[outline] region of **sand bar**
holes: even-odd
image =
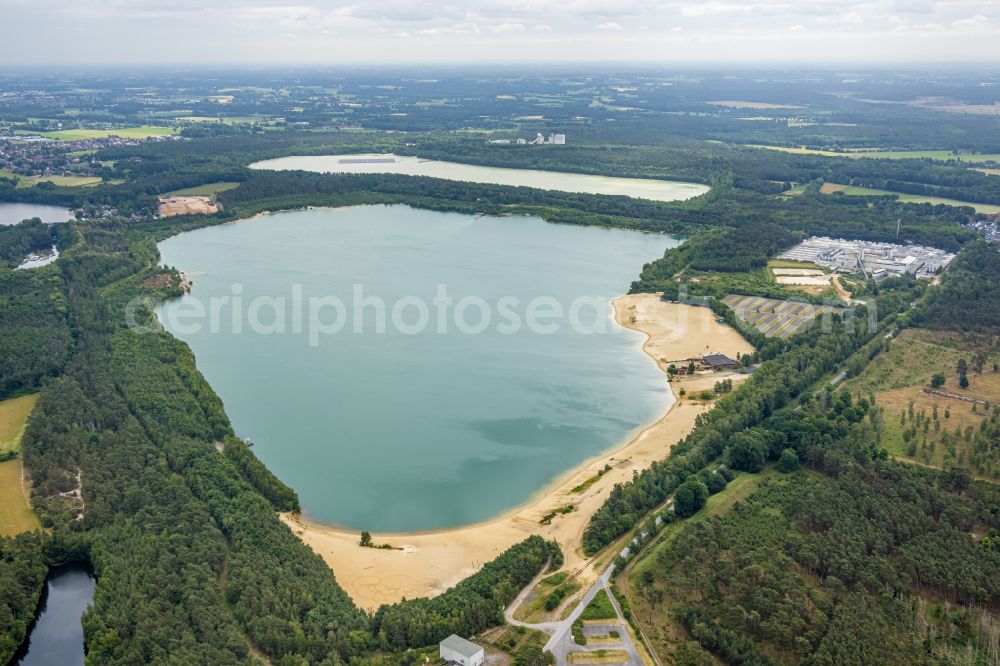
[[[370,609],[405,598],[437,595],[471,574],[512,545],[535,533],[558,542],[564,551],[567,569],[574,572],[587,564],[581,550],[582,536],[592,514],[600,507],[612,487],[667,455],[671,447],[693,429],[695,418],[711,406],[687,399],[675,402],[666,414],[631,435],[615,450],[585,462],[557,478],[526,503],[486,522],[439,531],[401,534],[373,534],[373,543],[393,545],[393,551],[360,547],[358,532],[319,524],[295,514],[282,514],[282,520],[330,565],[342,586],[362,608]],[[664,302],[655,294],[634,294],[613,301],[617,323],[647,335],[645,342],[637,341],[665,372],[671,362],[717,351],[731,356],[754,349],[731,327],[716,322],[715,315],[707,308]],[[690,396],[711,387],[722,375],[715,373],[705,373],[679,379],[672,386],[676,392],[682,385]],[[555,517],[549,525],[540,525],[541,518],[554,509],[570,504],[576,506],[573,512]],[[573,492],[574,488],[598,474],[607,464],[612,467],[583,492]],[[731,375],[738,382],[746,376]]]

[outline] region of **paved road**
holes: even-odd
[[[628,653],[628,660],[621,662],[622,666],[642,666],[642,661],[631,639],[621,609],[611,593],[609,582],[615,566],[611,565],[591,587],[574,610],[551,637],[544,648],[555,656],[557,666],[569,665],[569,654],[575,652],[594,652],[600,650],[620,650]],[[617,631],[620,637],[619,642],[580,645],[575,642],[572,633],[572,625],[580,616],[592,599],[603,590],[609,596],[618,616],[618,622],[611,621],[597,625],[584,625],[584,635],[606,635],[612,630]]]
[[[557,666],[565,666],[569,664],[568,655],[573,652],[590,652],[600,650],[621,650],[628,653],[630,661],[624,662],[622,666],[639,666],[643,664],[629,633],[622,609],[610,589],[610,581],[615,565],[611,564],[585,593],[573,610],[565,620],[536,623],[527,623],[514,619],[514,612],[525,600],[544,575],[544,570],[529,583],[505,610],[505,618],[508,624],[542,631],[551,635],[543,650],[553,653]],[[585,634],[589,633],[595,635],[608,634],[612,629],[618,631],[622,641],[618,643],[604,643],[579,646],[572,637],[572,626],[597,594],[603,590],[606,592],[618,616],[618,621],[599,625],[595,625],[593,629],[585,629]]]

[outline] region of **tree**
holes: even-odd
[[[776,467],[782,472],[787,473],[793,472],[799,469],[799,460],[797,452],[791,448],[787,448],[782,451]]]
[[[674,502],[674,508],[675,514],[681,517],[687,517],[692,515],[702,508],[706,503],[708,496],[708,490],[705,484],[697,477],[692,477],[680,485],[675,493]]]
[[[704,482],[708,490],[709,494],[716,494],[725,488],[727,484],[726,479],[716,472],[709,470],[705,470],[699,473],[699,478]]]
[[[966,360],[963,358],[958,361],[956,368],[956,371],[959,376],[963,376],[967,374],[968,366]]]
[[[729,453],[730,464],[733,468],[753,473],[759,472],[765,464],[767,448],[759,433],[753,431],[737,432],[732,438],[732,442]]]
[[[944,373],[938,372],[933,375],[930,382],[930,386],[935,389],[943,386],[946,380]]]
[[[963,374],[959,378],[959,384],[960,388],[965,389],[969,387],[969,381],[967,375]]]
[[[371,547],[372,543],[372,539],[370,533],[367,531],[361,531],[360,545],[363,547]]]
[[[541,646],[534,642],[528,642],[518,650],[514,656],[513,661],[514,666],[547,666],[556,662],[552,653],[544,652]]]

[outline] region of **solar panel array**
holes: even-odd
[[[750,296],[731,294],[722,299],[742,320],[751,325],[765,335],[771,337],[786,338],[814,319],[818,315],[826,313],[843,313],[843,308],[826,305],[815,305],[811,303],[787,300],[781,300]]]

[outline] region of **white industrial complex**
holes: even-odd
[[[518,138],[514,140],[508,139],[497,139],[488,141],[490,144],[499,145],[508,145],[512,144],[521,145],[566,145],[566,135],[559,133],[550,133],[547,138],[541,133],[537,133],[535,138],[531,140],[523,138]]]
[[[930,278],[936,275],[954,259],[955,255],[935,248],[916,245],[904,245],[856,240],[834,239],[826,237],[812,237],[782,254],[778,258],[792,261],[811,262],[838,272],[863,274],[866,278],[878,280],[888,277],[910,274],[920,278]]]

